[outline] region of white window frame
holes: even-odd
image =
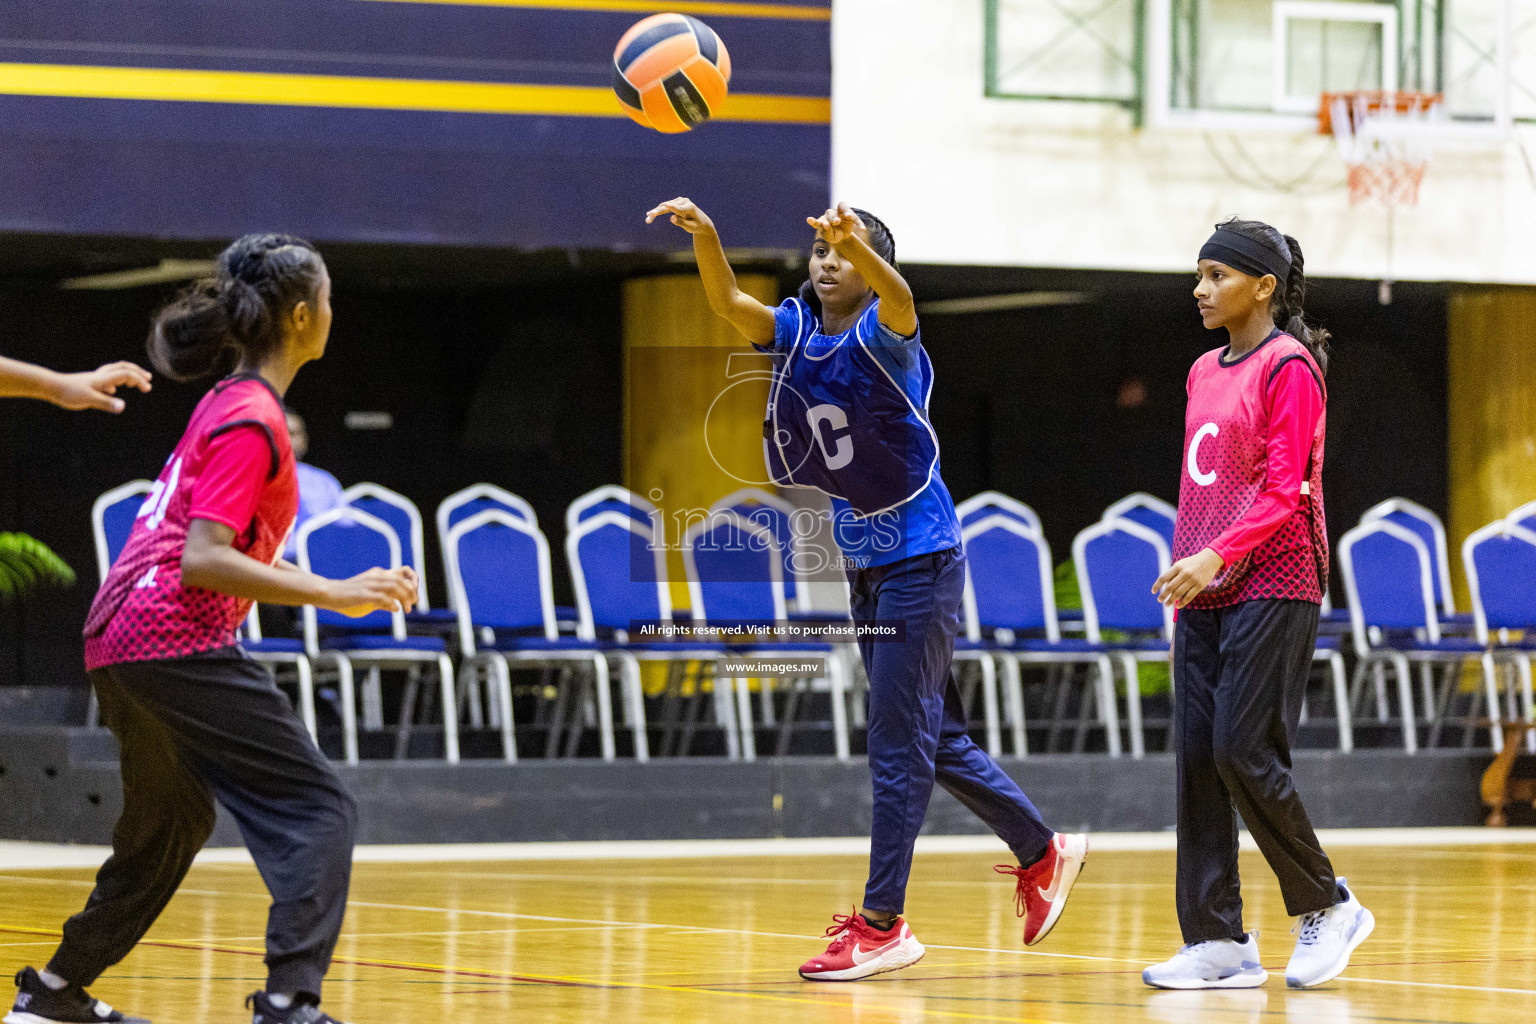
[[[1398,30],[1398,11],[1394,5],[1375,3],[1338,3],[1325,0],[1275,0],[1272,15],[1274,50],[1272,102],[1274,111],[1294,113],[1317,113],[1317,98],[1308,100],[1288,95],[1287,84],[1289,66],[1288,29],[1291,20],[1369,23],[1381,26],[1381,90],[1390,92],[1397,90]]]

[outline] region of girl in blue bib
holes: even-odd
[[[1001,868],[1016,877],[1027,945],[1042,940],[1059,916],[1086,852],[1086,838],[1052,833],[1023,792],[968,735],[962,701],[949,673],[965,583],[965,562],[955,508],[939,472],[939,445],[927,413],[934,372],[921,340],[913,294],[896,265],[894,237],[878,217],[842,204],[806,221],[816,232],[809,259],[809,277],[798,293],[773,309],[740,291],[711,219],[691,201],[681,197],[648,211],[647,223],[665,215],[690,235],[709,305],[760,350],[773,353],[776,364],[764,426],[764,461],[779,486],[815,488],[831,496],[835,535],[850,581],[852,618],[861,628],[860,651],[869,681],[868,754],[873,783],[871,866],[861,913],[834,916],[829,948],[799,969],[808,980],[846,981],[907,967],[925,951],[901,916],[914,845],[936,780],[1009,844],[1021,866]],[[900,624],[897,636],[872,638],[864,630],[875,623]]]

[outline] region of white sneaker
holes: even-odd
[[[1375,922],[1372,913],[1363,907],[1347,886],[1344,878],[1338,878],[1338,886],[1345,899],[1331,908],[1302,916],[1295,927],[1299,937],[1286,971],[1286,982],[1289,988],[1307,988],[1323,984],[1335,978],[1347,968],[1351,954],[1372,932]]]
[[[1168,961],[1146,968],[1143,973],[1143,980],[1148,986],[1169,989],[1255,988],[1267,981],[1267,972],[1261,967],[1255,933],[1250,932],[1242,943],[1231,940],[1213,940],[1186,945]]]

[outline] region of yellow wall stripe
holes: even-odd
[[[625,118],[616,98],[608,88],[598,87],[403,79],[206,70],[0,63],[0,94],[40,96],[508,114],[583,116]],[[830,98],[752,94],[731,95],[716,119],[730,121],[830,124]]]
[[[461,6],[486,6],[619,13],[654,14],[663,6],[667,12],[704,16],[740,17],[788,20],[831,21],[830,8],[801,5],[780,5],[764,3],[734,2],[727,0],[672,0],[658,7],[659,0],[368,0],[368,2],[418,3]]]

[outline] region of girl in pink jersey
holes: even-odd
[[[215,798],[234,816],[273,898],[267,930],[268,986],[247,1000],[259,1024],[335,1024],[317,1005],[346,906],[355,823],[355,803],[267,672],[240,651],[235,633],[254,601],[323,607],[355,615],[410,607],[418,587],[411,569],[375,569],[348,580],[330,581],[278,560],[297,510],[298,491],[281,398],[300,368],[325,351],[331,320],[329,278],[321,256],[309,243],[283,234],[243,236],[220,255],[216,277],[199,282],[157,315],[148,345],[156,369],[178,381],[233,368],[202,400],[135,521],[130,537],[92,604],[85,631],[87,667],[106,722],[119,742],[124,804],[108,858],[84,909],[64,924],[63,941],[44,972],[28,967],[17,975],[18,998],[6,1024],[75,1024],[135,1021],[88,995],[84,989],[129,953],[168,903],[213,827]]]
[[[1160,988],[1246,988],[1265,982],[1254,933],[1243,932],[1235,807],[1278,878],[1288,913],[1298,918],[1298,940],[1285,977],[1292,988],[1317,986],[1339,975],[1375,921],[1333,869],[1314,832],[1290,775],[1290,751],[1315,647],[1321,600],[1329,577],[1322,490],[1328,333],[1304,320],[1304,260],[1298,241],[1261,222],[1229,220],[1218,227],[1200,252],[1195,297],[1206,329],[1227,329],[1229,344],[1199,357],[1189,375],[1185,452],[1172,565],[1152,586],[1160,600],[1179,609],[1173,652],[1178,792],[1177,908],[1185,945],[1173,958],[1144,971],[1144,982]]]

